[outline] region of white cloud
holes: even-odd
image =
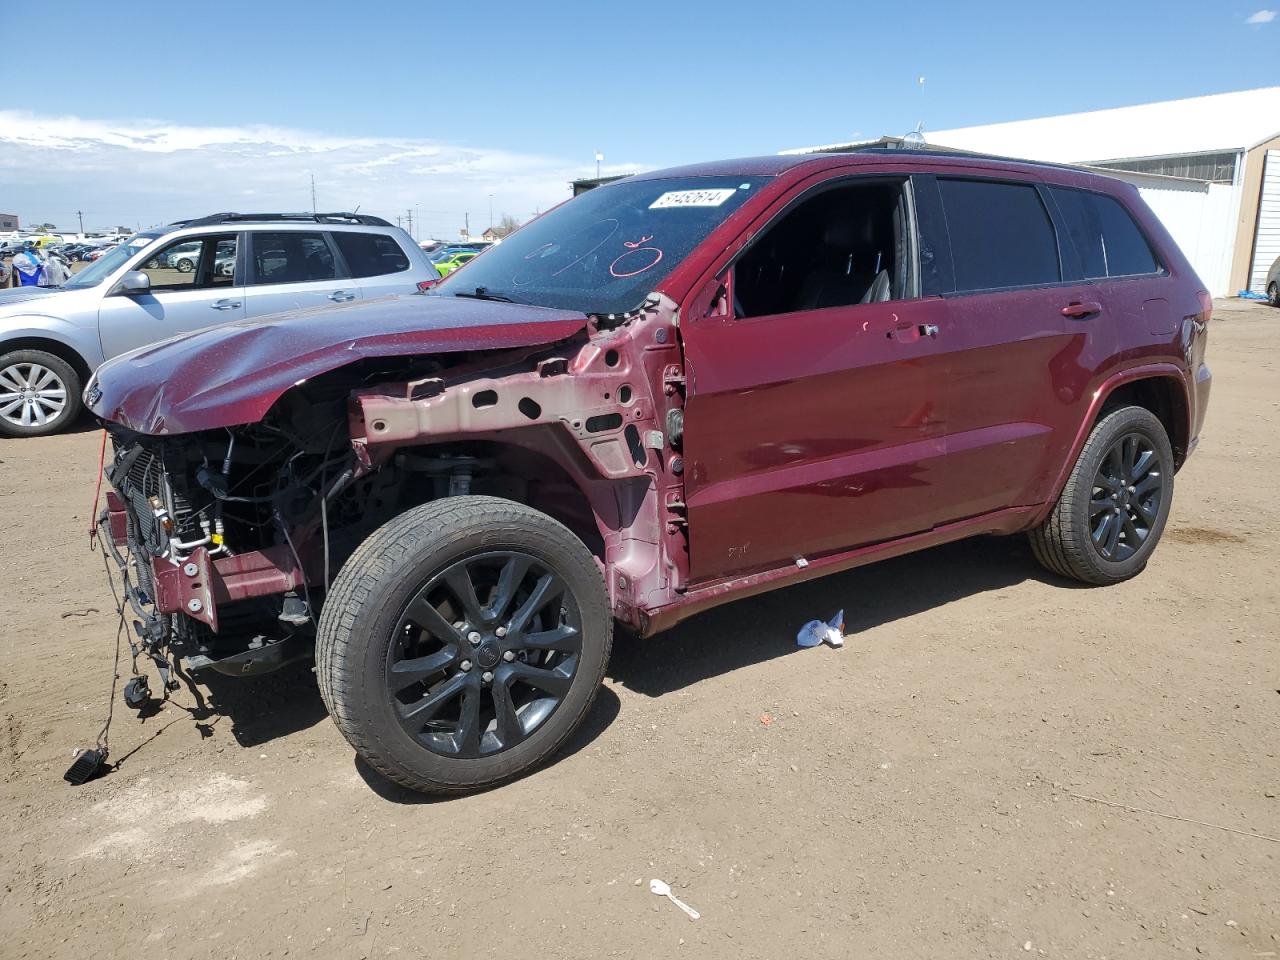
[[[1246,19],[1246,23],[1252,25],[1259,25],[1269,23],[1277,17],[1277,10],[1262,9],[1254,13]]]
[[[420,236],[455,237],[468,212],[473,233],[487,226],[491,194],[495,219],[505,212],[523,219],[568,197],[568,180],[594,174],[594,167],[531,153],[413,138],[340,137],[280,127],[195,127],[144,120],[117,122],[0,110],[0,209],[20,215],[23,222],[51,221],[63,229],[74,229],[77,210],[84,210],[86,229],[153,224],[219,211],[293,211],[310,209],[310,175],[314,174],[318,207],[327,210],[359,210],[392,219],[417,206],[421,223]],[[638,167],[610,165],[608,172],[625,172]]]

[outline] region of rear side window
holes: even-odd
[[[1085,278],[1092,279],[1154,274],[1161,269],[1149,244],[1127,210],[1113,198],[1101,194],[1065,188],[1049,188],[1062,214],[1066,229],[1081,260]]]
[[[335,261],[323,234],[291,231],[272,232],[265,231],[252,233],[252,243],[255,284],[295,283],[331,280],[337,277]]]
[[[332,235],[353,276],[359,278],[402,272],[410,269],[410,260],[393,238],[380,234],[335,231]]]
[[[1061,275],[1056,238],[1052,223],[1034,186],[998,182],[939,178],[938,183],[950,238],[957,292],[973,291],[1059,282]]]

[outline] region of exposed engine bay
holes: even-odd
[[[257,674],[309,656],[328,587],[348,557],[378,527],[411,507],[442,497],[487,494],[526,503],[557,517],[602,559],[607,551],[602,524],[618,528],[654,509],[657,499],[645,467],[652,469],[637,428],[615,412],[597,417],[574,396],[590,389],[599,398],[597,379],[632,380],[620,390],[634,419],[655,420],[641,393],[643,383],[618,364],[617,353],[588,346],[583,352],[602,369],[599,375],[572,376],[567,359],[536,350],[362,361],[291,389],[258,423],[173,435],[149,435],[109,422],[113,451],[104,471],[112,489],[98,526],[104,544],[120,572],[136,647],[162,667],[181,666],[188,674],[210,669],[233,675]],[[501,399],[486,384],[509,384],[528,380],[519,401]],[[456,421],[471,416],[499,422],[500,443],[492,431]],[[603,508],[583,495],[583,485],[598,484]],[[439,429],[415,427],[430,405]],[[504,416],[525,420],[526,430],[504,430]],[[445,417],[446,402],[466,412]],[[557,401],[573,407],[556,417]],[[642,550],[629,554],[652,567]],[[585,458],[573,435],[588,446]],[[535,419],[559,429],[536,428]],[[588,476],[569,476],[585,467]]]

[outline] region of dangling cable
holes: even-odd
[[[108,433],[103,429],[100,450],[100,455],[94,497],[89,514],[89,549],[94,549],[97,535],[97,510],[101,493],[101,489],[105,464],[105,452]]]

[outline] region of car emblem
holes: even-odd
[[[96,405],[102,398],[102,391],[96,383],[92,383],[85,392],[85,402],[87,406],[92,407]]]

